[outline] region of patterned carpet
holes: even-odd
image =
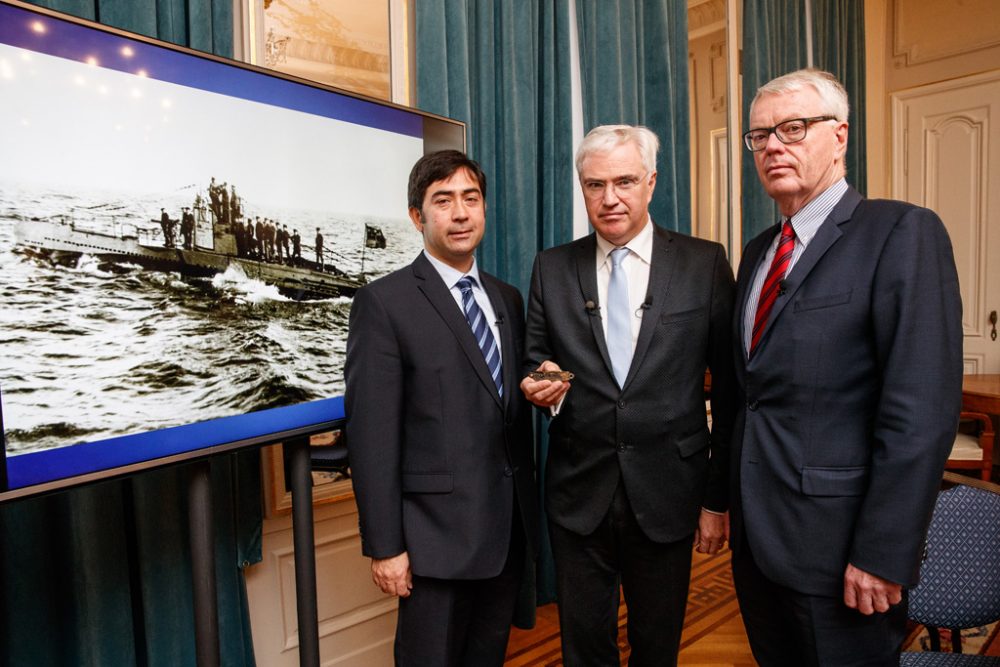
[[[962,652],[966,654],[976,654],[996,656],[1000,656],[1000,623],[994,623],[982,627],[966,629],[961,631]],[[904,651],[931,651],[930,638],[926,629],[920,625],[912,629],[904,645]],[[942,652],[951,652],[951,631],[947,629],[940,629]]]
[[[730,562],[730,553],[727,549],[713,556],[707,556],[695,553],[692,568],[692,577],[682,640],[682,649],[693,644],[723,624],[738,616],[739,612],[732,581]],[[555,618],[554,604],[540,609],[538,623],[534,631],[514,631],[505,664],[509,667],[559,667],[563,665],[560,652],[558,622]],[[623,603],[619,610],[619,631],[618,642],[623,656],[621,664],[625,665],[630,652],[625,635],[627,611]]]
[[[754,665],[743,634],[730,568],[730,552],[726,549],[713,557],[695,553],[692,568],[692,577],[682,639],[680,664],[706,664]],[[562,667],[558,623],[554,604],[539,608],[537,627],[530,631],[513,630],[505,667]],[[1000,624],[995,623],[987,627],[963,631],[963,652],[1000,657]],[[904,645],[907,651],[929,650],[926,631],[918,625],[912,629]],[[618,642],[623,654],[622,664],[626,665],[629,651],[625,635],[627,611],[623,603],[619,611],[619,631]],[[941,639],[945,650],[950,650],[950,633],[944,629]],[[702,649],[684,652],[701,640]]]

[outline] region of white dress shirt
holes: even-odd
[[[631,323],[632,350],[635,350],[644,311],[642,305],[646,303],[648,295],[648,288],[653,242],[653,225],[651,219],[647,219],[647,223],[637,235],[623,246],[630,251],[622,262],[628,280],[629,312],[632,316]],[[612,265],[610,253],[617,247],[596,233],[596,248],[595,261],[599,303],[601,307],[601,321],[602,329],[607,341],[607,328],[606,305]]]
[[[475,259],[474,257],[471,269],[467,273],[463,273],[435,258],[424,249],[424,254],[441,277],[455,301],[461,313],[465,315],[462,300],[461,289],[457,287],[457,282],[466,275],[475,279],[475,285],[472,291],[473,296],[482,311],[496,342],[498,350],[502,355],[501,339],[496,315],[488,296],[485,292]]]

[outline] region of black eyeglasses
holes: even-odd
[[[757,152],[762,150],[766,147],[770,134],[774,133],[781,142],[785,144],[797,143],[805,139],[809,125],[812,123],[832,120],[836,120],[835,116],[826,115],[808,118],[791,119],[769,128],[758,128],[749,130],[743,136],[746,147],[752,152]]]

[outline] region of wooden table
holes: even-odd
[[[980,412],[992,415],[1000,415],[1000,374],[977,374],[963,376],[963,409],[969,411]]]

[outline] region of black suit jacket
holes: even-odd
[[[637,522],[649,538],[659,542],[677,541],[695,531],[701,506],[720,511],[727,509],[727,458],[733,407],[733,374],[731,352],[731,317],[734,289],[732,273],[722,246],[654,227],[647,303],[626,385],[620,390],[614,378],[601,323],[598,301],[594,235],[539,253],[534,263],[528,311],[525,373],[549,358],[576,376],[557,417],[550,422],[550,449],[546,466],[546,510],[551,521],[579,534],[590,534],[606,514],[621,476]],[[706,425],[704,373],[709,366],[713,375],[713,434]]]
[[[507,556],[516,497],[529,547],[535,549],[538,519],[534,474],[531,411],[518,387],[523,345],[523,300],[516,289],[481,271],[480,278],[500,323],[505,396],[501,399],[464,315],[432,264],[421,253],[411,265],[362,287],[353,298],[347,347],[345,408],[347,415],[346,433],[365,555],[380,559],[408,551],[412,570],[416,575],[447,579],[481,579],[499,575]]]
[[[775,582],[807,594],[841,596],[847,563],[903,585],[915,585],[926,531],[944,463],[953,442],[961,401],[962,351],[961,308],[957,276],[949,240],[940,219],[931,211],[901,202],[866,200],[850,188],[823,224],[785,280],[755,355],[748,363],[743,346],[743,310],[755,272],[779,227],[769,229],[748,244],[740,267],[735,320],[736,362],[742,401],[735,428],[733,512],[734,533],[744,532],[760,569]]]

